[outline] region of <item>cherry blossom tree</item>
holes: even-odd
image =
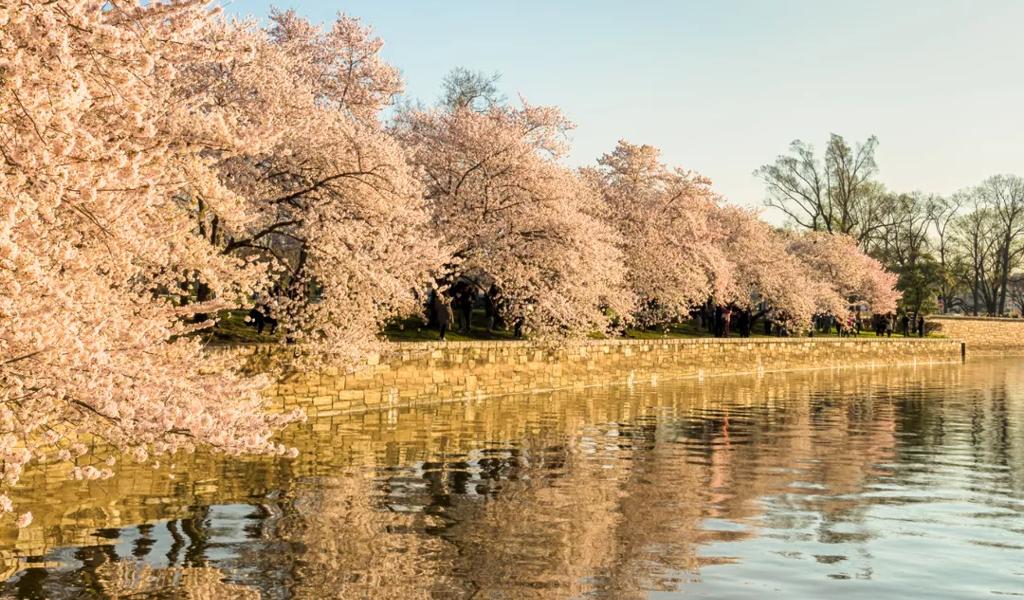
[[[340,13],[330,29],[326,31],[299,16],[292,10],[282,12],[272,8],[270,19],[273,24],[268,31],[270,38],[283,52],[288,61],[288,67],[298,81],[306,82],[304,87],[311,88],[318,101],[364,121],[376,124],[380,111],[391,103],[402,90],[403,85],[398,70],[382,60],[379,54],[384,42],[372,34],[372,30],[362,25],[358,19]]]
[[[621,140],[613,151],[601,157],[596,168],[584,170],[584,174],[600,188],[605,205],[607,222],[618,230],[628,286],[638,300],[637,320],[642,324],[648,325],[686,318],[692,308],[731,288],[732,276],[729,261],[718,243],[721,233],[714,222],[719,210],[719,198],[711,189],[709,180],[693,172],[671,168],[660,162],[658,149],[647,145],[635,145]]]
[[[611,312],[626,316],[631,310],[630,294],[622,287],[623,271],[617,234],[600,218],[603,208],[596,190],[577,173],[557,163],[566,151],[564,133],[571,125],[557,108],[532,106],[524,101],[520,108],[496,103],[475,111],[471,103],[405,111],[397,120],[395,132],[409,149],[411,160],[421,171],[432,216],[431,225],[451,252],[441,283],[442,287],[461,278],[493,283],[498,292],[497,306],[505,322],[519,322],[538,335],[579,335],[609,327]]]
[[[828,288],[819,284],[810,274],[807,266],[789,251],[787,236],[760,220],[755,212],[731,206],[723,206],[716,213],[715,223],[719,230],[719,248],[729,259],[731,274],[730,284],[715,300],[747,313],[751,326],[757,318],[765,317],[794,331],[803,331],[814,314],[821,310],[840,306],[845,310],[842,300]]]
[[[819,299],[819,312],[845,318],[851,304],[866,303],[875,314],[894,312],[901,295],[896,289],[897,276],[887,270],[876,260],[861,251],[853,238],[845,235],[820,232],[806,232],[794,236],[788,249],[808,267],[808,272],[819,284],[828,288],[844,302],[838,306],[834,298]]]
[[[197,216],[209,239],[228,255],[251,257],[272,268],[274,285],[260,296],[260,306],[280,322],[283,339],[304,344],[304,356],[330,359],[333,365],[349,365],[378,345],[380,328],[392,317],[417,310],[417,294],[442,260],[441,248],[428,229],[422,188],[402,149],[383,129],[378,114],[402,88],[396,70],[378,58],[381,42],[355,20],[342,14],[328,31],[289,12],[273,12],[269,31],[258,30],[250,24],[223,24],[218,35],[231,47],[250,47],[248,58],[221,63],[196,63],[191,67],[195,87],[210,90],[215,106],[231,106],[240,127],[270,131],[269,141],[240,154],[211,147],[222,181],[245,200],[246,221],[225,228],[220,212],[207,209]]]
[[[67,461],[75,478],[105,477],[111,466],[90,457],[99,443],[128,451],[135,459],[206,445],[231,453],[288,451],[270,439],[273,431],[293,416],[268,416],[260,408],[260,379],[245,378],[206,355],[197,340],[186,335],[209,322],[194,323],[193,316],[236,304],[258,287],[263,271],[244,258],[223,254],[197,234],[189,210],[198,192],[233,222],[242,222],[240,198],[222,185],[201,150],[212,147],[238,147],[247,141],[233,136],[223,114],[211,110],[201,89],[188,94],[178,84],[178,65],[222,52],[203,35],[213,17],[203,2],[186,0],[168,3],[57,1],[0,5],[0,156],[2,160],[0,228],[0,465],[4,487],[15,484],[30,461]],[[212,291],[209,302],[180,306],[175,302],[182,281],[199,280]],[[0,512],[13,510],[7,496],[0,494]]]
[[[832,252],[827,255],[804,248],[809,236],[792,241],[789,234],[773,229],[753,212],[724,204],[711,187],[710,181],[698,174],[661,164],[657,148],[620,141],[615,150],[599,159],[597,168],[584,171],[600,188],[608,210],[606,217],[620,232],[629,285],[639,299],[637,320],[645,325],[683,320],[700,306],[724,307],[745,313],[748,325],[765,316],[795,332],[805,330],[816,313],[846,317],[851,300],[867,301],[885,312],[894,303],[893,277],[846,238],[821,242]],[[846,262],[835,262],[844,254]]]

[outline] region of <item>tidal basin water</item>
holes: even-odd
[[[37,518],[26,530],[0,526],[1,597],[8,598],[714,598],[994,598],[1024,595],[1024,363],[1023,359],[974,360],[965,365],[808,372],[610,387],[492,399],[334,418],[293,428],[282,436],[303,450],[299,459],[225,460],[203,455],[181,456],[158,467],[122,466],[116,478],[101,482],[69,482],[59,474],[39,470],[26,477],[15,500]]]

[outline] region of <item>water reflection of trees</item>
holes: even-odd
[[[646,590],[674,589],[686,580],[699,578],[702,564],[733,561],[728,544],[758,535],[762,530],[811,531],[818,541],[855,547],[870,534],[855,531],[876,502],[901,502],[901,498],[866,499],[862,493],[880,485],[913,485],[923,460],[948,461],[951,448],[968,467],[995,469],[996,488],[1021,496],[1024,373],[997,367],[973,366],[967,371],[946,367],[796,374],[545,395],[407,411],[387,419],[380,415],[336,420],[328,431],[296,428],[287,435],[308,451],[296,463],[226,465],[199,457],[178,467],[175,484],[135,476],[150,487],[103,498],[120,515],[140,515],[147,498],[165,498],[156,514],[171,521],[139,526],[130,551],[119,557],[95,527],[88,530],[93,545],[77,550],[75,580],[103,590],[101,572],[130,558],[171,569],[221,568],[224,579],[272,598],[388,597],[634,597]],[[243,530],[228,541],[210,504],[254,503]],[[52,590],[70,574],[41,569],[24,572],[8,590],[30,598],[29,590]]]
[[[213,567],[184,567],[154,568],[144,563],[132,561],[108,562],[96,569],[96,585],[94,589],[103,597],[114,599],[147,598],[172,598],[184,600],[257,600],[262,598],[257,590],[246,586],[224,582],[224,573]]]
[[[924,460],[948,460],[950,466],[973,470],[985,479],[985,486],[1010,492],[1018,496],[1024,494],[1024,370],[1008,360],[972,364],[963,385],[954,393],[941,390],[941,382],[930,382],[911,393],[899,394],[900,408],[897,427],[902,437],[898,456],[903,463],[915,463]]]
[[[701,564],[730,560],[728,556],[703,556],[700,545],[709,541],[733,541],[756,535],[761,509],[757,499],[775,495],[799,495],[802,511],[818,514],[821,542],[857,543],[857,534],[837,534],[829,524],[857,522],[870,505],[854,496],[868,485],[890,476],[899,443],[897,424],[899,398],[883,394],[894,382],[868,379],[824,390],[810,384],[796,395],[759,387],[710,386],[659,393],[653,412],[640,411],[625,419],[597,419],[550,437],[541,432],[523,438],[516,447],[421,463],[413,470],[386,471],[360,489],[334,484],[309,492],[318,496],[311,511],[298,510],[295,522],[314,523],[299,532],[311,556],[324,557],[307,565],[313,575],[300,589],[340,589],[339,597],[386,589],[393,597],[440,592],[457,597],[485,591],[485,596],[566,597],[588,594],[617,598],[643,595],[643,590],[676,588],[685,578],[698,577]],[[361,524],[346,535],[346,548],[341,550],[331,532],[350,522]],[[390,536],[401,536],[400,551],[390,552],[379,543]],[[733,528],[707,528],[708,519],[744,524]],[[642,391],[627,396],[634,408],[647,405]],[[346,507],[341,515],[324,512],[325,506]],[[339,555],[357,559],[336,569]],[[850,395],[866,383],[871,394]],[[361,582],[352,580],[352,570],[366,576]],[[905,382],[914,395],[917,384]],[[933,411],[942,399],[933,397]]]
[[[44,563],[26,569],[4,596],[29,599],[100,598],[122,599],[135,598],[166,598],[204,600],[236,599],[243,600],[261,598],[259,591],[247,585],[228,583],[224,572],[217,568],[203,565],[187,566],[154,567],[145,562],[146,554],[130,559],[121,559],[114,553],[112,545],[85,546],[75,550],[70,558],[76,559],[77,567],[67,571],[59,570],[60,563]]]

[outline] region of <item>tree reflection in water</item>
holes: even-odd
[[[40,471],[19,501],[38,515],[28,530],[2,532],[10,571],[4,594],[19,598],[124,597],[129,593],[202,598],[466,598],[645,597],[648,592],[687,589],[690,594],[752,598],[776,588],[793,597],[817,597],[844,581],[862,581],[880,596],[962,591],[1011,592],[1024,580],[1015,558],[1024,546],[1024,369],[1011,362],[944,367],[813,372],[542,394],[335,419],[328,431],[296,426],[285,437],[306,450],[297,461],[225,461],[202,455],[182,458],[172,470],[126,469],[108,485],[67,483]],[[946,573],[922,557],[938,548],[943,555],[964,558]]]

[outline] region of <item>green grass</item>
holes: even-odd
[[[674,324],[650,329],[639,329],[631,328],[626,330],[623,337],[627,339],[679,339],[703,337],[710,337],[710,333],[698,327],[696,321],[686,321],[688,322]]]
[[[428,328],[423,320],[417,316],[397,320],[388,325],[382,333],[389,342],[437,341],[440,337],[437,328]],[[446,334],[446,341],[516,340],[512,328],[506,329],[497,328],[493,331],[488,331],[486,327],[486,316],[483,310],[474,310],[471,320],[472,325],[468,333],[461,333],[451,328]]]
[[[199,332],[199,336],[210,344],[217,345],[267,343],[279,342],[279,336],[269,334],[269,327],[264,328],[264,334],[259,334],[253,324],[245,322],[250,311],[244,310],[233,310],[219,312],[217,324],[213,328]]]

